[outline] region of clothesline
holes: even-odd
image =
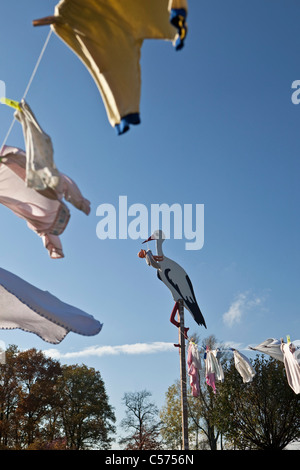
[[[187,359],[188,367],[188,373],[193,396],[198,397],[200,392],[199,375],[199,371],[202,367],[200,353],[204,353],[205,371],[206,383],[213,388],[214,393],[216,393],[216,382],[224,382],[224,377],[223,369],[218,357],[219,354],[228,351],[233,353],[235,367],[242,377],[244,383],[248,383],[252,381],[256,373],[249,359],[236,349],[229,347],[217,347],[212,350],[208,347],[199,346],[193,341],[189,339],[188,355]],[[280,341],[272,338],[267,340],[255,347],[249,349],[265,353],[284,363],[288,384],[296,394],[300,394],[300,363],[299,359],[300,351],[300,347],[297,345],[298,341],[292,342],[289,335],[287,337],[287,343],[284,343],[283,338]]]
[[[39,66],[46,49],[53,31],[50,29],[42,49],[35,66],[23,95],[22,100],[23,98],[24,100],[28,93]],[[6,135],[0,148],[0,154],[3,149],[6,143],[11,132],[16,121],[16,118],[14,117]]]
[[[218,347],[213,348],[217,350],[221,353],[224,352],[232,352],[237,348],[227,347],[223,347],[225,346],[220,347],[216,346]],[[207,348],[207,346],[204,346],[206,347],[197,344],[196,342],[189,338],[187,338],[189,342],[189,343],[193,343],[193,344],[197,345],[199,351],[204,352],[206,352]]]

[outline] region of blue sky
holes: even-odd
[[[167,344],[178,341],[178,331],[169,321],[173,300],[167,288],[157,280],[155,271],[137,256],[142,240],[100,240],[96,234],[98,206],[106,202],[118,208],[118,196],[127,195],[128,205],[139,203],[150,209],[151,204],[205,204],[205,245],[198,251],[185,250],[185,240],[167,240],[164,245],[165,254],[183,266],[191,277],[199,304],[206,320],[207,330],[196,325],[189,313],[185,313],[186,325],[202,339],[213,333],[219,341],[233,343],[243,350],[270,337],[299,339],[299,137],[300,107],[292,103],[292,82],[300,78],[298,21],[300,10],[298,2],[290,1],[189,0],[189,31],[184,50],[176,53],[169,42],[145,41],[141,60],[142,74],[141,124],[119,137],[108,123],[102,100],[90,75],[76,56],[54,33],[27,96],[27,100],[45,131],[52,137],[57,167],[75,180],[85,197],[91,201],[92,209],[88,217],[71,207],[71,221],[61,238],[65,255],[64,260],[51,260],[38,237],[28,229],[25,222],[1,205],[1,267],[18,275],[27,281],[92,314],[105,325],[98,336],[86,338],[71,333],[57,346],[49,345],[34,335],[18,331],[0,331],[0,339],[7,344],[16,344],[21,348],[53,349],[62,363],[83,363],[100,370],[119,423],[124,411],[120,400],[125,392],[146,389],[151,391],[158,407],[163,404],[168,386],[179,378],[178,350]],[[22,97],[49,30],[48,27],[32,28],[31,20],[52,14],[56,1],[1,1],[0,79],[6,83],[6,95],[14,100]],[[4,139],[13,117],[12,109],[0,106],[0,140]],[[25,148],[21,128],[16,122],[7,144]],[[161,343],[162,351],[151,352],[151,344]],[[140,350],[137,343],[147,343],[146,353]],[[91,348],[90,355],[82,351]]]

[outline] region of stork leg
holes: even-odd
[[[176,301],[172,311],[170,318],[170,322],[176,326],[178,329],[180,325],[175,319],[175,316],[179,309],[179,306],[177,302]]]
[[[172,311],[170,318],[170,322],[176,326],[178,328],[180,327],[180,323],[175,320],[175,316],[179,309],[178,301],[177,303],[176,301]],[[186,339],[188,339],[187,334],[187,330],[188,332],[189,328],[184,328],[184,335]]]

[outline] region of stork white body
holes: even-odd
[[[163,232],[160,230],[156,230],[144,243],[152,240],[156,240],[157,256],[154,256],[150,250],[147,251],[146,259],[147,263],[157,269],[157,276],[170,290],[174,300],[176,302],[182,299],[185,307],[192,315],[198,325],[202,325],[206,327],[205,321],[197,302],[194,291],[193,286],[189,277],[185,270],[177,263],[164,255],[162,249],[162,244],[165,239]]]

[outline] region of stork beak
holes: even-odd
[[[149,241],[153,240],[152,237],[151,235],[148,239],[141,243],[143,244]]]

